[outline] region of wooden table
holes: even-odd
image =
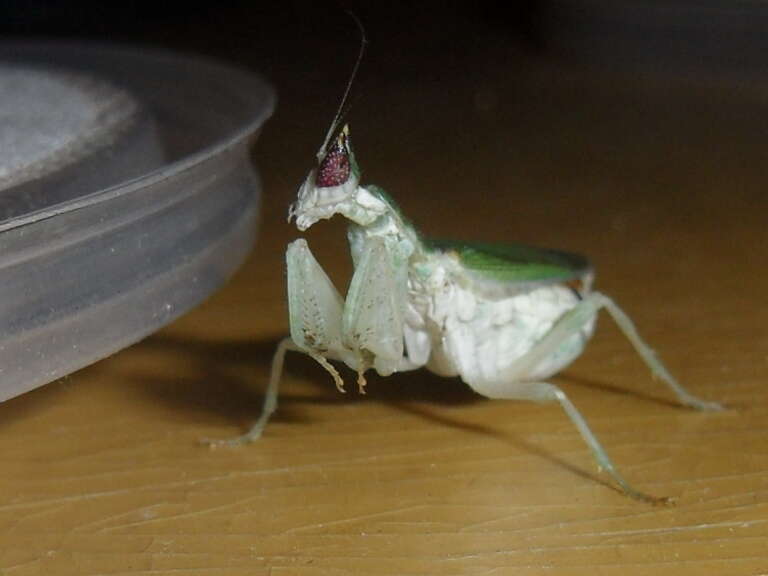
[[[5,576],[48,574],[176,575],[509,574],[607,575],[768,574],[768,355],[765,96],[756,85],[738,89],[701,80],[587,72],[518,55],[503,42],[475,48],[453,59],[413,58],[407,67],[381,58],[360,81],[351,132],[366,179],[388,188],[425,233],[495,242],[525,242],[589,253],[598,270],[597,286],[622,304],[678,377],[698,395],[728,404],[726,413],[702,414],[675,407],[606,317],[586,354],[554,380],[571,395],[626,476],[642,490],[676,498],[675,506],[655,507],[624,498],[599,477],[577,432],[558,407],[485,401],[457,380],[443,380],[424,372],[371,378],[367,397],[337,394],[327,374],[308,359],[290,355],[279,410],[260,443],[245,448],[208,450],[198,440],[241,433],[258,413],[273,347],[287,330],[283,264],[284,245],[298,233],[284,221],[288,204],[312,162],[347,70],[340,59],[316,69],[300,60],[271,70],[282,96],[280,109],[254,148],[265,186],[262,226],[254,254],[229,284],[206,304],[138,345],[56,383],[0,405],[0,572]],[[350,270],[342,222],[318,224],[307,236],[319,260],[343,288]]]

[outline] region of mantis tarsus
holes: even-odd
[[[629,497],[652,502],[664,501],[636,490],[621,476],[580,413],[561,389],[546,380],[579,357],[594,328],[598,311],[606,310],[655,376],[667,385],[681,404],[700,410],[721,410],[721,405],[696,398],[677,382],[637,332],[631,320],[610,298],[591,289],[593,273],[588,261],[579,255],[518,245],[499,246],[425,239],[409,224],[392,198],[376,186],[362,186],[347,127],[337,130],[338,114],[318,154],[318,163],[305,180],[288,214],[302,232],[318,221],[339,214],[349,220],[348,238],[355,271],[345,301],[313,256],[305,240],[299,239],[289,244],[286,254],[291,336],[280,343],[275,354],[262,414],[247,434],[226,443],[239,444],[258,439],[276,406],[285,353],[291,349],[311,356],[331,374],[339,391],[344,392],[343,380],[329,360],[341,361],[357,373],[359,392],[365,393],[365,372],[371,368],[383,376],[424,367],[442,376],[458,376],[478,393],[489,398],[560,404],[587,444],[598,464]]]

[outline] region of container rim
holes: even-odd
[[[191,52],[170,50],[151,45],[73,40],[1,40],[0,45],[0,62],[29,65],[37,62],[24,57],[44,53],[51,56],[44,63],[55,66],[60,62],[62,53],[71,56],[79,52],[90,54],[97,52],[101,55],[140,60],[151,59],[155,62],[161,61],[171,69],[182,64],[206,68],[219,74],[227,76],[244,85],[250,85],[261,101],[254,114],[236,130],[218,138],[198,150],[141,175],[91,193],[18,216],[0,223],[0,233],[25,226],[60,215],[102,203],[173,177],[194,167],[230,149],[235,148],[254,135],[274,112],[277,98],[274,90],[269,83],[256,73],[240,66],[205,55],[198,55]],[[5,192],[13,191],[12,187]]]

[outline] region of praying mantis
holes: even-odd
[[[438,241],[423,237],[404,216],[394,200],[379,187],[361,184],[361,173],[352,148],[348,126],[339,127],[339,111],[317,155],[317,166],[309,172],[288,212],[301,232],[338,214],[349,221],[348,238],[354,269],[346,299],[341,296],[302,238],[289,243],[286,254],[290,336],[279,343],[274,357],[262,413],[248,433],[225,443],[240,444],[258,440],[275,408],[286,351],[297,351],[312,357],[331,375],[339,391],[345,392],[344,382],[331,361],[341,362],[357,373],[358,392],[365,393],[365,373],[372,369],[382,376],[425,368],[441,376],[459,377],[476,392],[488,398],[559,404],[585,441],[598,465],[627,496],[644,501],[664,501],[635,489],[622,477],[584,418],[564,392],[548,380],[579,356],[593,333],[599,311],[606,310],[655,377],[669,387],[681,405],[704,411],[722,410],[719,404],[698,399],[678,382],[639,335],[632,321],[610,297],[592,289],[593,270],[587,259],[577,254],[518,245],[492,245],[455,241]]]

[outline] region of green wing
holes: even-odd
[[[455,252],[466,270],[478,279],[505,284],[528,283],[540,284],[577,282],[591,272],[591,267],[586,257],[576,254],[515,244],[497,245],[446,240],[422,240],[429,251],[446,252]]]

